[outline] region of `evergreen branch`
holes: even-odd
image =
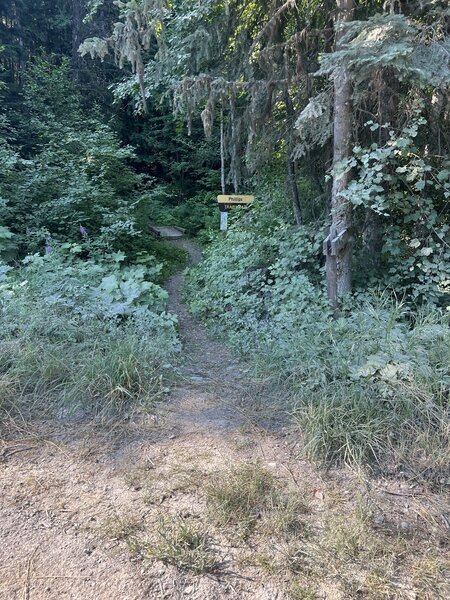
[[[252,44],[248,53],[248,60],[255,50],[259,42],[278,24],[280,19],[289,9],[293,8],[298,10],[296,0],[287,0],[273,15],[266,24],[257,36]]]

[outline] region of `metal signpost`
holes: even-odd
[[[228,225],[228,212],[222,211],[220,213],[220,231],[227,231]]]
[[[219,206],[221,218],[220,219],[220,231],[227,231],[228,221],[228,212],[234,208],[238,206],[246,206],[252,204],[254,200],[254,196],[248,195],[233,195],[220,195],[216,198]]]

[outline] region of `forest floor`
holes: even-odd
[[[175,599],[214,600],[223,598],[264,600],[372,598],[438,599],[450,597],[448,574],[450,511],[447,497],[414,481],[369,477],[348,469],[323,470],[304,459],[300,438],[279,415],[280,391],[254,379],[224,345],[214,340],[188,310],[181,297],[182,275],[177,273],[166,285],[170,295],[170,310],[178,315],[185,357],[167,401],[159,405],[154,414],[105,427],[73,422],[12,423],[9,439],[0,443],[0,598],[11,600],[107,600]],[[191,246],[187,247],[195,260],[197,251]]]

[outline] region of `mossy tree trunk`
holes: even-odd
[[[352,239],[351,235],[352,215],[352,204],[342,196],[342,191],[346,189],[350,180],[350,172],[337,175],[336,170],[339,164],[350,156],[351,150],[352,115],[352,85],[347,68],[343,64],[334,72],[334,116],[333,167],[334,171],[331,202],[331,213],[332,221],[329,235],[325,243],[325,247],[328,289],[329,297],[334,310],[338,308],[340,300],[351,291],[352,285]],[[343,31],[340,25],[353,19],[355,5],[353,0],[337,0],[335,48],[338,52],[343,46]]]

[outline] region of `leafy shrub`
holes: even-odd
[[[219,221],[219,213],[217,203],[217,194],[213,192],[199,192],[182,203],[172,209],[171,214],[172,224],[178,225],[186,229],[188,234],[197,236],[200,241],[208,241],[209,231],[214,228],[217,229]]]
[[[64,409],[62,415],[82,410],[83,414],[111,415],[140,406],[145,408],[164,394],[167,363],[171,353],[177,349],[176,318],[165,312],[167,293],[149,279],[160,271],[160,264],[152,267],[121,267],[122,255],[106,256],[102,262],[80,260],[72,248],[56,249],[48,255],[28,257],[21,268],[3,273],[0,283],[0,381],[6,391],[3,397],[3,409],[18,408],[23,412]]]
[[[0,225],[0,259],[6,261],[11,260],[14,256],[16,252],[17,248],[13,238],[14,237],[10,230],[6,227]]]
[[[212,325],[220,323],[220,328],[227,333],[242,351],[247,351],[260,341],[265,340],[269,342],[274,336],[278,337],[278,331],[301,322],[304,309],[315,303],[318,314],[327,313],[327,307],[319,281],[320,269],[315,266],[315,258],[321,246],[319,236],[311,227],[296,231],[287,226],[278,226],[268,233],[260,234],[235,228],[231,229],[227,238],[219,239],[206,250],[204,263],[189,272],[187,291],[193,311],[208,320]]]
[[[355,207],[368,207],[380,216],[384,229],[382,256],[382,269],[372,276],[371,286],[376,282],[392,289],[417,303],[431,303],[444,306],[449,298],[450,266],[450,248],[446,241],[450,229],[448,203],[450,195],[450,162],[446,156],[433,156],[420,150],[420,138],[428,138],[429,130],[424,127],[428,122],[420,115],[424,107],[419,104],[413,112],[413,118],[398,133],[386,125],[381,127],[372,121],[365,123],[371,131],[386,130],[387,141],[383,146],[373,143],[368,147],[355,146],[351,157],[343,167],[357,169],[357,175],[343,194]]]
[[[172,225],[184,228],[189,235],[197,237],[199,241],[204,242],[208,241],[212,229],[218,229],[219,213],[217,203],[217,194],[213,192],[202,191],[180,202],[175,191],[171,191],[169,187],[159,184],[150,191],[143,194],[140,201],[138,211],[138,224],[144,229],[144,223],[148,224],[152,223],[162,225]]]
[[[416,320],[413,327],[402,316],[402,307],[393,305],[387,298],[374,304],[368,301],[351,315],[336,322],[315,322],[301,332],[291,334],[289,355],[276,352],[272,353],[272,369],[282,368],[294,389],[294,417],[304,434],[308,451],[314,456],[358,462],[362,460],[380,461],[387,458],[393,451],[405,461],[422,462],[425,470],[432,465],[437,477],[441,477],[448,459],[448,394],[450,387],[450,338],[447,318],[434,311]]]
[[[42,251],[46,243],[80,241],[80,227],[89,234],[90,243],[97,251],[104,252],[127,249],[138,240],[148,223],[138,221],[142,206],[154,190],[154,180],[136,174],[131,167],[131,161],[135,159],[134,149],[121,143],[110,125],[104,123],[96,110],[87,111],[82,106],[82,100],[72,81],[69,62],[64,59],[60,65],[54,57],[37,59],[28,72],[24,91],[26,115],[17,131],[11,131],[6,121],[0,115],[0,222],[14,233],[21,255]]]

